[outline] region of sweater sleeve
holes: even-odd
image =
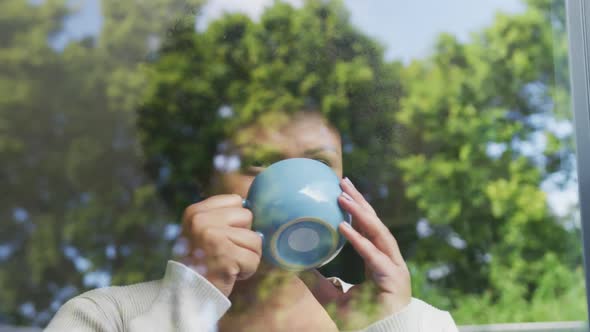
[[[116,331],[120,330],[116,317],[108,317],[98,304],[91,299],[83,296],[78,296],[65,303],[58,311],[44,331],[47,332],[70,331],[83,332],[101,332]]]
[[[216,327],[217,322],[229,308],[231,303],[220,291],[203,277],[191,269],[177,262],[170,261],[158,296],[147,312],[133,319],[130,323],[130,332],[139,332],[151,330],[156,331],[213,331]]]
[[[93,331],[129,331],[133,332],[146,331],[206,331],[214,329],[217,322],[229,308],[231,303],[220,291],[200,275],[187,267],[177,262],[169,261],[164,278],[160,281],[121,287],[110,287],[91,291],[83,294],[69,301],[62,306],[45,331]]]
[[[361,332],[454,332],[458,332],[457,326],[449,313],[438,309],[416,298],[412,298],[411,302],[401,311],[374,323]],[[326,278],[336,287],[340,289],[346,293],[353,285],[345,282],[339,278],[335,277]]]
[[[457,326],[448,312],[439,310],[428,304],[416,298],[412,298],[411,302],[401,311],[375,323],[366,328],[363,332],[453,332],[458,332]]]

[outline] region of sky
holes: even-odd
[[[489,25],[498,11],[510,13],[522,12],[524,8],[520,0],[485,0],[481,1],[465,0],[345,0],[346,6],[351,10],[351,21],[361,29],[381,42],[386,48],[386,56],[388,60],[397,59],[407,63],[413,59],[427,56],[437,36],[443,32],[451,33],[463,41],[467,40],[471,33]],[[66,33],[53,42],[61,47],[71,38],[75,39],[99,33],[102,22],[100,15],[100,0],[80,0],[75,2],[81,9],[79,13],[66,22]],[[202,16],[196,28],[203,29],[211,21],[221,16],[225,12],[241,12],[246,13],[255,19],[259,17],[266,6],[272,4],[273,0],[209,0],[202,10]],[[284,0],[296,6],[300,6],[303,0]]]
[[[498,11],[513,13],[522,12],[524,7],[519,0],[486,0],[482,1],[464,0],[415,0],[411,1],[403,0],[347,0],[346,3],[352,13],[351,20],[359,27],[382,42],[386,47],[386,58],[391,59],[396,58],[407,62],[414,58],[421,58],[427,56],[437,36],[444,32],[453,34],[462,41],[467,41],[471,33],[491,24]]]

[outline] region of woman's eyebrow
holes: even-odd
[[[323,152],[329,152],[338,153],[338,149],[332,146],[322,146],[324,147],[320,147],[306,150],[304,152],[305,155],[311,155]]]
[[[261,144],[253,143],[247,143],[243,144],[235,145],[235,148],[239,150],[252,149],[262,150],[266,152],[277,152],[281,151],[272,145]]]

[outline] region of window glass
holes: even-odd
[[[280,160],[299,157],[317,160],[340,177],[348,177],[394,236],[410,272],[412,295],[451,313],[458,325],[528,322],[586,321],[587,317],[572,112],[570,101],[568,51],[564,1],[553,0],[435,1],[247,1],[209,0],[114,1],[7,0],[0,2],[0,212],[0,324],[44,327],[66,301],[92,288],[125,285],[163,278],[167,261],[187,254],[182,220],[188,206],[214,196],[231,193],[246,197],[253,178]],[[318,268],[321,274],[358,285],[368,280],[362,257],[347,243],[332,261]],[[285,246],[299,252],[324,245],[321,231],[305,229],[285,234]],[[265,294],[276,286],[256,283],[255,303],[265,303]],[[279,183],[307,176],[304,169],[290,168]],[[328,314],[340,325],[337,309],[326,307]]]

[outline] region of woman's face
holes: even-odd
[[[233,158],[221,158],[216,160],[216,172],[213,183],[213,190],[215,194],[236,194],[245,197],[255,176],[272,163],[289,158],[303,157],[317,160],[329,165],[341,179],[342,175],[342,156],[340,135],[317,113],[301,112],[296,114],[275,113],[261,118],[254,124],[239,131],[230,139],[230,145],[236,149],[232,151]],[[220,160],[233,163],[233,167],[225,167],[218,162]]]

